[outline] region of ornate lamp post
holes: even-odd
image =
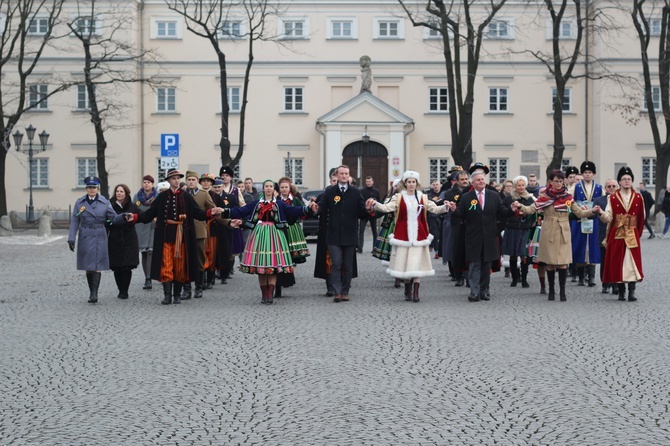
[[[30,125],[25,129],[29,144],[28,152],[29,162],[29,189],[30,193],[27,222],[31,223],[34,222],[33,189],[33,156],[34,152],[33,147],[33,141],[36,130],[32,125]],[[17,130],[13,135],[12,134],[14,141],[17,152],[21,150],[21,146],[23,134]],[[39,151],[45,151],[49,136],[51,136],[43,130],[39,135],[41,150]]]

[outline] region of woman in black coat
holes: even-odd
[[[129,298],[128,291],[132,276],[132,269],[135,269],[139,263],[139,245],[135,225],[124,220],[122,223],[112,224],[108,224],[108,250],[110,263],[110,267],[113,271],[116,283],[119,291],[118,298],[125,299]],[[110,200],[112,207],[117,214],[131,213],[135,214],[139,212],[138,206],[130,200],[130,191],[127,185],[123,184],[119,184],[114,189],[114,195]]]

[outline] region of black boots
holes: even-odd
[[[529,285],[527,281],[528,269],[528,264],[526,260],[523,260],[521,264],[521,283],[523,288],[529,288]]]
[[[539,277],[540,285],[541,285],[540,294],[546,294],[545,277]]]
[[[281,286],[279,285],[277,285],[275,286],[274,297],[280,298],[282,297]]]
[[[204,282],[204,271],[198,271],[198,272],[195,283],[195,291],[193,297],[196,298],[202,298],[203,296]]]
[[[578,281],[578,286],[585,286],[584,275],[585,277],[585,267],[583,266],[579,266],[575,268],[577,268],[578,276],[579,280]]]
[[[90,293],[88,303],[97,303],[98,299],[98,291],[100,283],[101,277],[101,272],[87,272],[86,275]]]
[[[180,294],[176,294],[180,299],[181,300],[187,300],[191,299],[192,295],[191,294],[192,287],[191,286],[191,282],[186,282],[182,284],[180,284],[180,290],[182,290]],[[182,289],[183,286],[183,291]]]
[[[628,285],[628,301],[631,302],[637,301],[635,294],[636,283],[634,282],[629,282]]]
[[[275,285],[273,285],[269,284],[268,286],[267,284],[267,293],[266,304],[272,304],[273,302],[273,297],[275,290]]]
[[[212,289],[216,279],[215,274],[217,273],[214,271],[207,271],[205,274],[205,284],[204,289]]]
[[[560,301],[564,301],[563,302],[567,300],[565,289],[566,282],[567,276],[567,269],[560,269],[558,270],[559,282],[559,291]]]
[[[551,301],[555,300],[555,270],[547,270],[546,272],[546,276],[548,280],[549,289],[548,296],[548,300]]]
[[[621,301],[625,301],[626,299],[625,294],[626,288],[625,283],[617,283],[618,293],[618,300]]]
[[[588,274],[588,286],[591,287],[595,287],[596,285],[595,280],[596,272],[596,268],[595,264],[590,264],[586,266]]]
[[[145,278],[145,282],[143,286],[143,289],[146,290],[151,290],[152,288],[152,282],[150,278]]]
[[[162,283],[164,293],[164,297],[162,301],[161,299],[161,304],[166,305],[167,305],[171,304],[172,298],[172,282],[166,282]]]
[[[419,289],[420,283],[418,282],[413,282],[413,292],[412,301],[414,302],[418,302],[420,301],[419,294]]]
[[[519,269],[518,268],[517,261],[517,257],[515,256],[511,256],[509,261],[510,263],[510,267],[509,267],[512,279],[512,281],[510,285],[512,287],[516,287],[520,279]],[[508,277],[507,274],[506,277]]]
[[[395,278],[394,284],[394,288],[400,288],[401,286],[402,280],[398,278]]]
[[[404,286],[405,284],[405,290],[404,294],[405,300],[409,302],[412,301],[412,282],[411,280],[409,281],[405,281]]]
[[[119,293],[117,297],[120,299],[128,299],[129,295],[128,293],[130,284],[132,279],[132,270],[117,270],[113,272]]]

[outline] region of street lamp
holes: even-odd
[[[29,162],[29,189],[30,193],[27,222],[31,223],[34,222],[33,190],[33,141],[36,130],[31,124],[25,129],[29,144],[28,152]],[[18,129],[13,135],[12,134],[14,141],[17,152],[21,150],[21,146],[23,135]],[[41,151],[45,151],[49,136],[51,136],[43,130],[39,135]]]

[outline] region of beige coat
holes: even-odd
[[[544,208],[543,212],[542,227],[537,258],[538,261],[551,265],[566,265],[572,263],[571,229],[568,212],[557,212],[552,205]],[[589,210],[582,210],[577,204],[573,202],[571,208],[572,212],[579,218],[590,217],[593,213]],[[529,206],[521,206],[520,211],[526,214],[532,214],[536,212],[535,205]]]
[[[201,189],[199,189],[197,193],[193,196],[196,202],[201,209],[206,211],[210,209],[216,207],[209,193]],[[207,228],[207,222],[195,220],[194,222],[196,233],[196,239],[204,239],[208,237]]]

